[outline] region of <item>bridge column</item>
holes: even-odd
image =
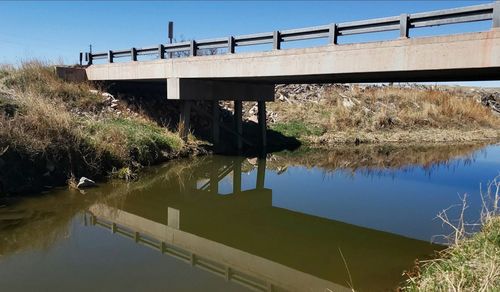
[[[214,148],[217,149],[220,145],[220,114],[219,101],[217,100],[213,100],[212,103],[212,136]]]
[[[243,133],[242,124],[242,101],[240,100],[235,100],[234,103],[234,114],[235,130],[237,134],[236,137],[236,141],[237,149],[240,150],[243,148],[242,137]]]
[[[190,119],[191,105],[191,101],[183,101],[181,105],[180,114],[179,127],[179,131],[181,138],[185,141],[183,142],[187,142],[189,132],[190,128]]]
[[[258,101],[258,115],[259,133],[261,145],[262,149],[265,149],[267,145],[267,136],[266,115],[266,106],[265,101]]]
[[[241,188],[242,176],[241,178],[242,166],[241,168],[242,161],[239,159],[235,159],[233,167],[233,194],[236,194],[241,192]]]

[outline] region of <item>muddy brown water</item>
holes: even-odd
[[[441,235],[451,232],[436,218],[437,212],[460,202],[460,195],[468,193],[467,221],[475,222],[482,208],[478,189],[500,173],[500,145],[449,145],[444,146],[395,147],[389,146],[343,148],[327,151],[303,151],[274,154],[265,159],[218,156],[210,156],[176,161],[147,170],[138,180],[130,183],[114,181],[83,192],[63,189],[55,190],[38,197],[6,201],[0,209],[0,291],[347,291],[352,287],[359,291],[379,291],[394,290],[404,279],[403,272],[412,268],[416,259],[427,259],[446,245]],[[458,214],[458,208],[448,211],[451,218]]]

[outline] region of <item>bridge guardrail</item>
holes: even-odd
[[[157,55],[159,59],[164,59],[173,53],[184,52],[186,56],[196,56],[198,51],[206,49],[227,49],[227,53],[235,53],[235,47],[268,44],[272,44],[274,50],[280,50],[282,42],[300,41],[314,39],[328,38],[330,44],[337,44],[338,37],[342,36],[400,30],[400,38],[408,38],[411,29],[461,23],[492,20],[492,28],[500,28],[500,0],[493,3],[449,9],[432,11],[381,18],[332,24],[326,25],[253,34],[201,40],[195,40],[142,48],[133,48],[126,50],[119,50],[95,53],[85,53],[85,58],[90,66],[96,59],[108,59],[108,62],[113,63],[115,58],[130,57],[132,61],[137,61],[137,55]],[[82,59],[82,53],[80,53],[80,62]]]

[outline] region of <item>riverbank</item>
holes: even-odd
[[[438,258],[418,263],[412,272],[408,273],[408,279],[402,288],[403,291],[492,291],[500,287],[500,211],[499,206],[500,182],[498,178],[489,184],[485,194],[481,194],[483,203],[481,229],[478,233],[470,235],[467,230],[471,227],[461,219],[456,223],[449,220],[445,210],[438,215],[447,225],[453,226],[454,231],[450,238],[451,246],[438,253]],[[465,196],[462,212],[467,208]]]
[[[5,66],[0,68],[0,195],[36,192],[71,181],[82,176],[101,179],[111,175],[127,178],[133,175],[138,168],[162,162],[197,151],[197,145],[190,143],[186,144],[180,139],[178,134],[156,124],[140,113],[127,110],[112,96],[95,89],[90,84],[66,82],[58,78],[52,68],[38,62],[27,62],[17,68]]]
[[[287,136],[297,137],[303,144],[322,147],[330,147],[337,144],[382,143],[447,142],[497,141],[500,137],[500,115],[497,111],[497,106],[500,102],[499,90],[443,86],[399,85],[384,86],[374,85],[338,85],[288,85],[278,86],[276,94],[277,102],[269,104],[268,121],[271,129]],[[254,105],[249,105],[246,112],[247,119],[254,119]]]
[[[405,291],[492,291],[500,286],[500,217],[494,217],[487,221],[480,232],[469,238],[461,241],[449,248],[439,253],[439,258],[421,263],[421,266],[417,267],[414,273],[409,275],[409,279],[403,289]]]

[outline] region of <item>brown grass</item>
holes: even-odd
[[[391,133],[403,131],[410,132],[418,132],[424,130],[451,130],[470,131],[488,129],[498,133],[500,129],[500,118],[496,116],[488,109],[459,90],[419,89],[420,88],[386,87],[364,88],[353,86],[348,89],[333,87],[326,87],[317,102],[297,102],[291,103],[281,102],[269,105],[269,109],[278,113],[278,120],[274,128],[289,128],[292,123],[300,122],[307,126],[321,129],[317,135],[307,135],[317,137],[324,136],[330,140],[343,140],[338,137],[328,137],[337,134],[347,137],[362,136],[368,136],[373,133],[385,139],[384,133]]]
[[[92,92],[90,84],[65,82],[59,79],[50,67],[39,62],[23,63],[19,68],[2,67],[0,77],[0,149],[8,149],[6,156],[12,159],[30,159],[42,169],[45,169],[43,160],[54,162],[58,168],[66,168],[67,178],[83,171],[86,175],[99,174],[117,168],[150,164],[164,160],[167,156],[180,150],[184,145],[178,136],[139,115],[131,113],[116,114],[102,110],[105,104],[103,96]],[[4,174],[0,170],[0,185]]]

